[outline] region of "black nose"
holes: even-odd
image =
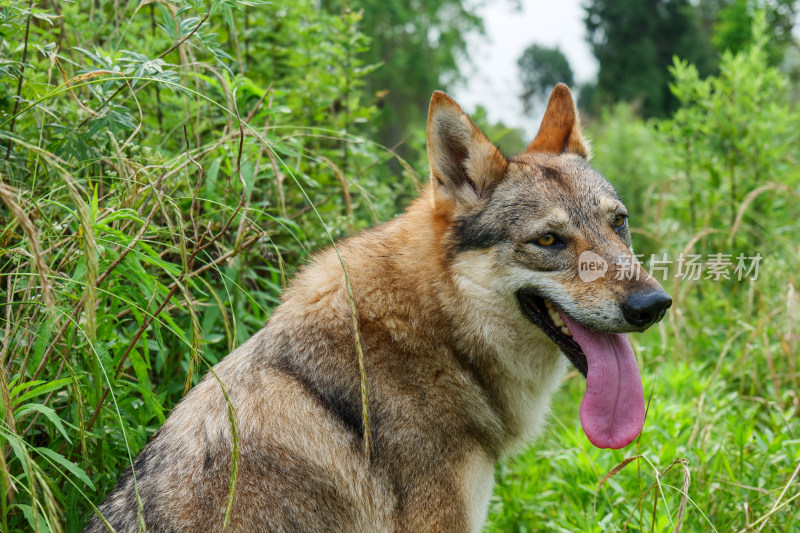
[[[624,318],[632,325],[639,327],[648,327],[662,319],[667,309],[672,305],[672,299],[661,289],[651,291],[635,293],[628,298],[622,305],[622,310]]]

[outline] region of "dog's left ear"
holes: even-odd
[[[591,150],[587,141],[583,138],[578,113],[569,88],[564,83],[559,83],[554,89],[550,97],[547,108],[537,135],[527,148],[527,152],[556,154],[569,153],[578,155],[587,160],[591,158]]]
[[[435,91],[430,104],[427,128],[427,148],[435,203],[454,202],[456,208],[471,206],[487,196],[491,186],[502,178],[508,164],[507,160],[479,129],[457,103],[442,91]]]

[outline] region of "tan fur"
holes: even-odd
[[[371,448],[367,456],[362,441],[360,380],[348,298],[340,259],[332,248],[320,252],[298,273],[267,326],[226,358],[189,393],[134,462],[144,521],[151,532],[221,531],[229,492],[233,436],[221,382],[235,411],[240,456],[229,532],[284,531],[478,531],[485,519],[492,488],[494,463],[544,431],[551,398],[567,371],[568,362],[554,342],[521,311],[518,290],[534,287],[576,318],[604,331],[629,331],[618,310],[621,295],[655,281],[603,281],[590,285],[576,281],[575,264],[581,249],[596,249],[609,258],[630,253],[630,236],[610,229],[616,211],[623,208],[611,186],[585,163],[588,153],[568,89],[560,85],[554,92],[539,134],[526,153],[507,161],[447,94],[434,92],[427,125],[431,183],[401,217],[337,244],[351,283],[364,354],[370,400]],[[137,531],[138,508],[132,477],[128,471],[100,509],[119,532]],[[557,230],[572,242],[557,257],[531,243],[540,233]],[[87,526],[86,533],[104,530],[96,517]]]

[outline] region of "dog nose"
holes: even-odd
[[[662,319],[665,314],[667,309],[672,305],[672,299],[663,290],[659,289],[653,291],[636,293],[630,296],[622,305],[622,310],[624,318],[632,325],[639,327],[648,327]]]

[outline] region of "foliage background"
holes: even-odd
[[[11,0],[0,5],[0,463],[0,531],[76,531],[189,387],[209,368],[266,322],[292,272],[316,249],[400,212],[426,178],[424,120],[429,92],[455,81],[467,33],[482,28],[471,4],[450,0],[431,2],[266,2],[250,0],[123,2],[108,0],[65,2]],[[582,89],[597,167],[615,184],[630,208],[637,250],[646,260],[653,254],[761,254],[757,280],[685,280],[671,270],[665,286],[676,301],[667,320],[634,341],[650,400],[645,430],[636,445],[613,453],[592,448],[579,427],[577,410],[584,384],[573,372],[555,400],[551,427],[543,441],[499,466],[487,531],[723,531],[796,530],[800,450],[797,287],[800,262],[797,79],[789,58],[798,48],[791,35],[795,3],[726,1],[696,3],[659,1],[645,3],[588,2],[586,23],[602,66],[597,86]],[[660,52],[640,60],[656,93],[643,92],[617,64],[633,38],[624,24],[643,17],[651,31],[636,34]],[[519,130],[487,122],[480,108],[472,115],[510,154],[525,146]],[[695,32],[689,54],[658,38],[673,15]],[[645,4],[663,15],[655,19],[638,10]]]

